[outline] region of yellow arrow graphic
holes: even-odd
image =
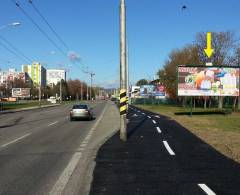
[[[214,51],[214,49],[212,49],[211,44],[211,32],[207,32],[207,48],[205,49],[204,50],[206,54],[208,57],[209,59],[211,57]]]

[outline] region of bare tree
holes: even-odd
[[[69,94],[70,94],[72,98],[78,99],[80,97],[81,93],[81,83],[83,88],[83,93],[84,99],[86,99],[87,93],[87,86],[85,82],[84,84],[84,82],[77,79],[73,80],[70,80],[67,82]]]
[[[204,32],[198,33],[196,37],[196,45],[199,51],[199,56],[200,60],[203,64],[203,65],[207,62],[212,62],[214,66],[215,65],[220,65],[218,66],[227,65],[232,65],[232,62],[233,52],[237,47],[237,39],[235,38],[235,34],[232,32],[229,31],[225,32],[212,32],[212,47],[214,50],[214,52],[211,58],[209,59],[204,52],[204,50],[206,47],[206,33]]]

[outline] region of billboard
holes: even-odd
[[[30,88],[12,88],[12,97],[19,98],[29,98],[30,96]]]
[[[160,84],[157,84],[157,86],[156,84],[153,92],[153,96],[162,97],[164,98],[166,95],[165,89],[164,85]]]
[[[142,85],[140,88],[140,95],[143,96],[151,96],[162,97],[164,98],[166,94],[165,92],[165,88],[164,86],[160,84],[155,84],[157,85]]]
[[[153,94],[154,89],[154,85],[141,85],[140,90],[140,95],[143,96],[149,96]]]
[[[47,72],[47,84],[50,85],[54,85],[52,84],[58,85],[56,84],[62,80],[60,79],[65,80],[66,80],[66,71],[61,69],[48,69]]]
[[[239,96],[239,68],[235,67],[213,67],[193,66],[178,66],[178,96]]]
[[[132,86],[131,89],[131,97],[141,96],[140,95],[140,86]]]

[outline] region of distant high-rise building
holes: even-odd
[[[33,85],[37,87],[37,86],[42,85],[40,86],[45,87],[46,85],[46,70],[40,63],[36,62],[35,62],[31,65],[23,65],[22,67],[22,71],[26,73],[27,73],[27,75],[31,81]]]
[[[66,71],[62,69],[48,69],[47,72],[47,85],[51,86],[55,85],[62,80],[66,80]]]

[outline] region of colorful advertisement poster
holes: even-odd
[[[140,88],[140,95],[143,96],[148,96],[152,95],[155,87],[154,85],[142,85]]]
[[[155,84],[157,85],[142,85],[140,88],[140,95],[143,96],[152,96],[165,97],[165,88],[164,86],[160,84]]]
[[[165,92],[165,87],[163,85],[159,84],[158,83],[155,87],[153,96],[154,95],[155,96],[161,97],[165,97],[166,93]]]
[[[184,66],[178,66],[178,96],[239,96],[239,68],[235,67],[206,67],[200,66],[196,67]]]

